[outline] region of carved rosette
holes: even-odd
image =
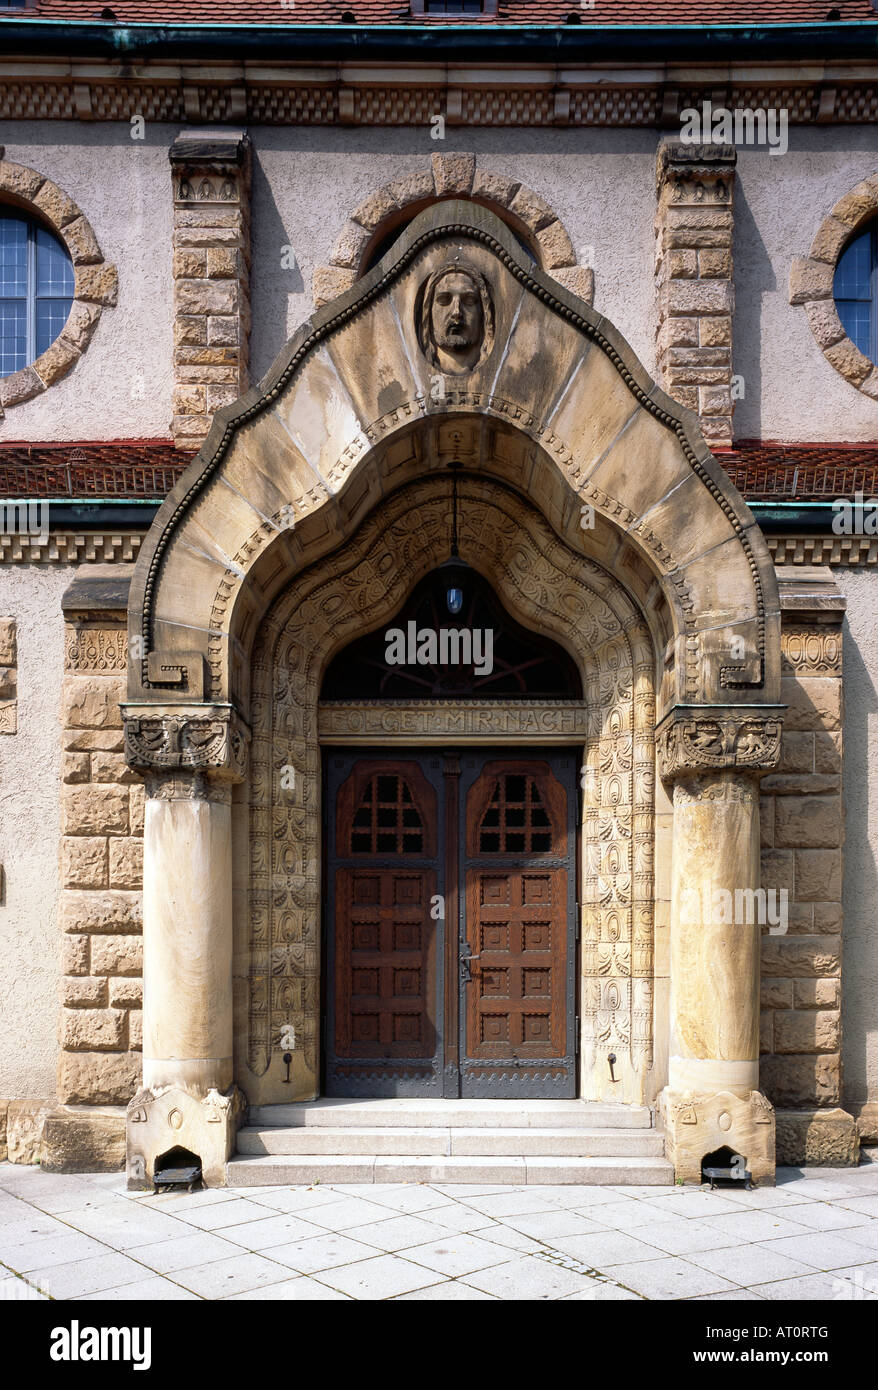
[[[130,704],[123,707],[125,748],[126,760],[131,767],[144,772],[177,772],[209,774],[228,781],[241,781],[245,775],[250,734],[248,727],[230,704],[197,705],[173,708]]]
[[[774,769],[780,758],[784,705],[742,706],[676,706],[657,726],[656,734],[659,771],[663,780],[670,781],[682,774],[722,769],[732,769],[760,775]]]

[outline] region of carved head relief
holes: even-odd
[[[457,261],[448,261],[437,267],[422,285],[418,295],[415,314],[420,346],[430,364],[448,374],[459,374],[473,370],[488,353],[493,343],[494,323],[493,303],[486,278],[474,268],[459,265]]]

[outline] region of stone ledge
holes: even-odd
[[[39,1160],[42,1170],[54,1173],[96,1172],[115,1172],[124,1170],[126,1140],[124,1107],[90,1107],[82,1109],[64,1106],[55,1108],[45,1117]]]
[[[878,1102],[863,1102],[850,1105],[850,1110],[856,1122],[861,1144],[866,1145],[878,1145]]]
[[[777,1109],[776,1114],[776,1160],[778,1165],[789,1166],[856,1167],[859,1161],[860,1136],[853,1115],[840,1108],[827,1109],[793,1110]],[[878,1105],[875,1109],[878,1120]]]

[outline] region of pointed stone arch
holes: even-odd
[[[280,594],[266,614],[253,648],[251,773],[244,796],[249,806],[249,920],[239,919],[236,957],[247,966],[236,981],[240,1003],[236,1073],[253,1103],[275,1103],[319,1094],[321,805],[318,697],[323,673],[333,656],[357,636],[390,620],[417,582],[447,558],[451,489],[447,477],[440,475],[403,487],[381,503],[346,546],[305,571]],[[494,588],[515,619],[549,633],[571,653],[580,668],[588,713],[583,749],[584,836],[581,1010],[583,1022],[582,1093],[596,1099],[607,1094],[609,1054],[617,1056],[613,1098],[640,1103],[653,1098],[654,972],[653,826],[655,805],[655,646],[643,614],[615,576],[560,541],[537,510],[508,486],[487,478],[466,478],[460,485],[460,553]],[[293,1055],[291,1084],[284,1077],[282,1031],[291,1021],[300,1044]]]

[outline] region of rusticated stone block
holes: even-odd
[[[62,978],[60,987],[61,1003],[67,1008],[105,1008],[107,1003],[107,981],[103,978],[71,976]]]
[[[784,1011],[777,1019],[774,1036],[774,1050],[781,1054],[823,1053],[835,1051],[840,1045],[840,1017],[837,1011],[825,1010],[797,1011],[799,1010]]]
[[[840,850],[807,849],[795,851],[795,898],[800,901],[840,901],[842,885],[842,856]]]
[[[472,188],[472,195],[510,208],[520,185],[517,181],[497,174],[481,171],[477,167]]]
[[[103,1172],[115,1172],[124,1168],[126,1139],[124,1112],[70,1110],[60,1106],[53,1109],[45,1118],[40,1149],[40,1165],[42,1170],[50,1173]]]
[[[125,1017],[123,1011],[106,1008],[96,1009],[66,1009],[62,1009],[61,1031],[62,1046],[68,1050],[113,1050],[126,1046]]]
[[[62,931],[79,934],[86,933],[108,934],[139,933],[142,928],[142,906],[140,893],[117,890],[105,891],[65,890],[61,895],[60,918]]]
[[[440,196],[467,196],[472,190],[476,166],[476,155],[469,153],[451,153],[449,154],[434,154],[431,159],[433,175],[436,193]]]
[[[130,837],[123,839],[111,839],[109,843],[109,877],[111,887],[133,889],[141,887],[143,879],[143,841],[138,837]]]
[[[840,971],[840,938],[816,937],[809,939],[764,935],[761,942],[762,974],[771,977],[808,978],[838,975]]]
[[[331,302],[353,286],[357,277],[353,270],[328,265],[318,267],[314,272],[312,284],[312,296],[316,307],[321,307]]]
[[[135,784],[141,784],[142,780],[141,776],[127,765],[123,754],[104,750],[96,750],[91,756],[91,774],[93,783],[113,783],[122,785]]]
[[[813,910],[815,933],[835,934],[841,935],[843,927],[843,909],[840,902],[829,902],[827,903],[814,903]]]
[[[188,383],[187,384],[175,386],[173,393],[173,408],[175,413],[180,415],[189,414],[196,415],[205,413],[207,404],[206,395],[206,386]]]
[[[115,265],[102,264],[98,266],[78,266],[75,271],[74,294],[78,298],[112,307],[116,306],[118,294],[118,275]]]
[[[809,301],[805,306],[806,315],[813,334],[819,345],[824,351],[847,336],[838,316],[834,301],[830,300]]]
[[[142,971],[143,952],[142,947],[142,938],[138,936],[108,935],[92,937],[91,942],[92,969],[95,974],[111,976],[139,976]]]
[[[840,731],[842,716],[842,694],[841,681],[834,677],[801,677],[783,677],[781,683],[781,700],[787,707],[784,719],[785,731]]]
[[[782,1165],[797,1166],[808,1165],[824,1167],[838,1167],[857,1166],[859,1161],[859,1136],[854,1118],[843,1109],[833,1108],[801,1111],[780,1109],[776,1112],[777,1146],[777,1162]]]
[[[836,773],[841,771],[841,733],[819,732],[814,734],[815,746],[815,772],[822,774]]]
[[[763,978],[761,982],[761,1001],[763,1009],[788,1009],[792,1007],[794,981],[786,979]]]
[[[70,784],[88,783],[90,776],[90,761],[88,753],[66,753],[62,760],[62,782]]]
[[[89,974],[89,937],[85,935],[64,935],[61,941],[61,969],[64,974],[81,976]]]
[[[591,306],[594,301],[594,272],[592,268],[581,266],[558,266],[552,272],[553,278],[563,287]]]
[[[830,1106],[839,1104],[840,1062],[837,1054],[794,1056],[775,1055],[760,1059],[760,1077],[763,1088],[775,1105],[791,1109],[813,1106]],[[775,1019],[785,1016],[779,1013]]]
[[[726,281],[699,281],[671,281],[667,288],[667,312],[674,314],[690,315],[709,314],[730,314],[733,308],[733,292],[731,284]]]
[[[855,345],[849,338],[845,337],[842,341],[825,348],[825,356],[837,371],[853,384],[859,386],[872,372],[872,362]]]
[[[65,787],[62,796],[62,827],[64,835],[89,836],[126,833],[129,827],[129,796],[126,788],[92,784],[85,787]]]
[[[785,890],[792,896],[794,885],[794,863],[792,850],[762,850],[761,855],[761,882],[764,889]],[[783,975],[787,972],[777,972]]]
[[[731,319],[730,315],[720,315],[716,316],[704,316],[695,321],[699,324],[699,336],[698,341],[701,346],[724,346],[731,347],[732,336]]]
[[[124,745],[124,736],[121,729],[108,728],[100,730],[82,729],[65,730],[63,734],[63,746],[66,751],[89,751],[96,750],[121,751]]]
[[[142,1005],[142,984],[139,979],[127,977],[120,977],[109,980],[109,1004],[114,1008],[139,1009]]]
[[[130,832],[134,835],[143,833],[144,824],[145,790],[144,785],[132,785],[129,792],[130,816]]]
[[[17,662],[17,652],[16,619],[7,617],[0,619],[0,665],[7,666],[15,666]]]
[[[211,316],[206,320],[201,320],[202,324],[206,322],[207,328],[206,340],[202,340],[198,345],[227,346],[237,347],[241,345],[242,339],[242,328],[239,317],[233,316]]]
[[[62,886],[66,888],[101,888],[107,886],[107,841],[104,837],[68,836],[61,840],[61,870]]]
[[[8,1161],[14,1164],[33,1165],[39,1163],[43,1131],[46,1117],[55,1106],[51,1099],[11,1100],[8,1105],[6,1125],[6,1144]]]
[[[246,274],[246,266],[243,249],[236,247],[218,247],[207,249],[207,274],[212,279],[236,279],[243,280]]]
[[[777,772],[781,774],[808,774],[814,771],[814,746],[815,734],[808,732],[789,732],[785,730],[782,738],[781,757]]]
[[[176,318],[174,326],[174,346],[197,346],[206,345],[208,341],[209,324],[213,321],[202,315],[187,316],[181,315]]]
[[[533,232],[538,232],[556,219],[556,214],[550,206],[532,190],[525,187],[520,187],[512,201],[510,208]]]
[[[126,1051],[119,1053],[87,1052],[61,1052],[59,1059],[59,1078],[58,1083],[59,1101],[73,1105],[101,1105],[126,1104],[140,1084],[141,1062],[140,1056]]]
[[[701,249],[698,253],[698,271],[703,278],[721,278],[732,279],[732,253],[730,249]]]
[[[824,262],[798,256],[793,258],[790,271],[789,288],[789,300],[792,305],[799,305],[814,300],[832,298],[833,267]]]
[[[840,982],[836,977],[826,979],[798,979],[791,982],[793,990],[793,1008],[798,1009],[838,1009],[840,1001]]]
[[[177,248],[173,254],[173,273],[176,278],[192,279],[205,276],[207,268],[207,248]]]
[[[142,1050],[142,1013],[139,1009],[128,1013],[129,1050],[138,1052]]]
[[[382,188],[367,197],[352,214],[352,219],[370,232],[375,230],[383,220],[396,210],[397,204]]]
[[[64,722],[69,729],[121,729],[122,723],[119,705],[125,693],[125,678],[121,676],[69,676],[64,679],[62,687],[62,715]]]
[[[840,846],[842,839],[842,806],[840,797],[786,796],[777,798],[775,828],[777,846],[786,847],[833,848]],[[823,897],[832,898],[834,894],[828,893]]]
[[[175,294],[178,311],[182,314],[215,314],[232,315],[237,313],[240,306],[239,287],[235,281],[216,283],[206,280],[178,280],[175,286]]]

